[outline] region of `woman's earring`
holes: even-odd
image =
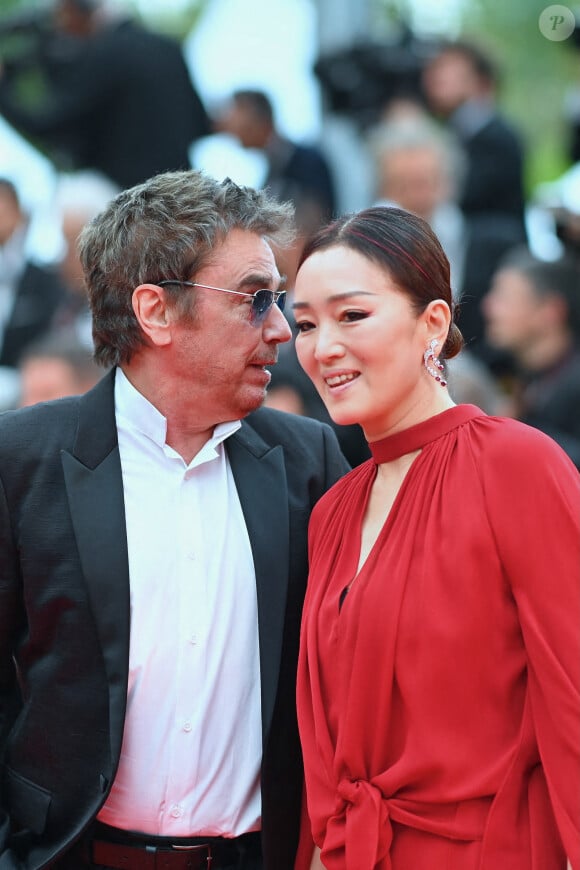
[[[435,352],[438,344],[437,340],[433,339],[424,354],[424,364],[427,371],[433,378],[443,386],[447,386],[447,381],[443,378],[441,373],[445,371],[444,366],[440,361]],[[430,364],[430,360],[432,360],[432,365]]]

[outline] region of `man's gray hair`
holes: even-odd
[[[228,178],[220,182],[198,170],[162,173],[116,196],[102,213],[85,227],[79,238],[79,248],[93,319],[93,334],[96,360],[106,366],[127,362],[145,340],[132,308],[132,293],[142,283],[156,283],[164,279],[189,280],[204,266],[216,245],[224,241],[230,230],[240,229],[261,235],[280,248],[290,244],[294,237],[293,206],[289,203],[279,203],[264,192],[237,185]],[[166,288],[184,314],[190,313],[191,293],[183,294],[183,288],[177,286]]]
[[[411,116],[386,120],[375,127],[370,133],[368,139],[369,148],[377,166],[381,160],[387,160],[393,154],[404,152],[428,149],[436,155],[445,177],[450,186],[452,197],[457,199],[465,178],[467,158],[457,139],[428,118]]]

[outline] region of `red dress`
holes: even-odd
[[[422,448],[406,476],[378,539],[347,595],[343,593],[358,569],[362,519],[377,465],[370,459],[336,484],[317,504],[310,525],[310,577],[304,611],[297,695],[311,833],[329,870],[564,870],[568,853],[575,870],[580,869],[580,476],[563,451],[541,432],[514,421],[489,417],[472,405],[460,405],[379,443],[380,462]],[[305,824],[297,868],[307,868],[313,844]]]

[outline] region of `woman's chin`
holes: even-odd
[[[339,409],[327,406],[328,412],[333,422],[337,425],[345,426],[359,424],[360,421],[358,415],[352,412],[349,413],[346,409]]]

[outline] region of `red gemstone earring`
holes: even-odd
[[[427,371],[433,378],[443,386],[447,386],[447,382],[440,373],[444,372],[444,366],[440,361],[435,352],[438,345],[438,341],[433,339],[424,354],[424,364]],[[430,360],[432,360],[433,365],[430,364]]]

